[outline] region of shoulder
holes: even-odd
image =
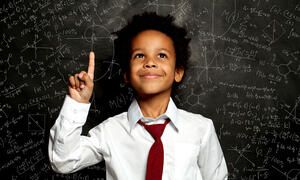
[[[190,112],[180,109],[178,109],[179,111],[178,121],[179,125],[179,129],[186,133],[190,136],[200,137],[202,139],[204,138],[213,131],[214,131],[214,127],[213,122],[212,120],[208,118],[203,116],[203,115]]]
[[[102,122],[101,125],[105,127],[116,126],[125,126],[123,125],[128,124],[127,112],[122,112],[124,113],[121,113],[117,115],[110,117]]]
[[[203,115],[190,112],[187,111],[182,109],[178,109],[179,113],[179,121],[184,124],[191,124],[197,126],[205,126],[203,127],[213,126],[213,122],[212,120],[208,118],[203,116]]]
[[[104,132],[110,132],[114,130],[120,130],[120,128],[123,129],[129,129],[129,125],[127,116],[127,112],[123,112],[114,116],[110,117],[97,125],[97,126],[94,127],[93,130]]]

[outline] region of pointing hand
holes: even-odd
[[[70,83],[68,87],[69,91],[70,97],[78,102],[83,103],[89,103],[90,97],[91,97],[94,85],[94,81],[93,83],[94,77],[95,60],[95,56],[94,52],[90,52],[89,57],[88,72],[82,71],[78,74],[69,77],[69,83]]]

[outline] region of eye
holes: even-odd
[[[156,56],[159,58],[167,58],[167,55],[163,53],[160,53]]]
[[[134,59],[139,58],[144,58],[144,54],[139,53],[135,55],[134,58]]]

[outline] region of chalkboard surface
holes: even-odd
[[[269,179],[292,180],[300,179],[300,2],[295,0],[151,0],[93,0],[89,1],[61,0],[15,0],[11,1],[1,1],[0,12],[0,25],[1,29],[0,46],[0,168],[1,179],[13,180],[18,179],[48,179],[105,180],[105,166],[103,162],[72,174],[63,175],[53,172],[49,164],[47,150],[49,131],[58,115],[67,91],[68,76],[87,69],[89,50],[96,52],[96,69],[95,86],[90,113],[82,134],[86,134],[89,129],[109,117],[126,110],[133,96],[133,91],[119,79],[120,73],[120,66],[114,59],[114,37],[111,33],[121,28],[132,15],[146,11],[154,11],[162,15],[170,14],[176,17],[176,22],[187,29],[192,40],[191,45],[192,55],[184,81],[179,87],[173,98],[179,108],[201,114],[213,120],[229,168],[229,180],[256,180]]]

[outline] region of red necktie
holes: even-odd
[[[166,126],[170,120],[168,119],[167,119],[164,124],[161,124],[147,125],[139,120],[138,123],[144,126],[146,130],[150,133],[155,140],[155,141],[151,147],[148,155],[147,166],[146,176],[146,180],[161,180],[162,178],[163,167],[164,155],[163,145],[161,139],[161,137]]]

